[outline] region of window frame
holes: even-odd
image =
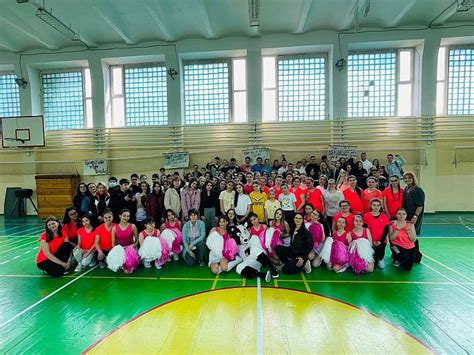
[[[40,92],[41,98],[41,108],[43,116],[44,114],[44,93],[43,82],[42,78],[43,74],[53,74],[79,72],[80,70],[82,77],[82,93],[83,115],[83,126],[80,128],[62,129],[54,130],[57,131],[72,130],[92,128],[87,126],[87,111],[86,100],[91,98],[91,104],[93,99],[92,90],[92,76],[91,79],[91,97],[86,97],[86,89],[85,70],[91,68],[87,67],[70,67],[72,68],[56,69],[45,69],[39,71]],[[45,129],[46,127],[46,116],[45,118]],[[91,117],[91,122],[93,119]]]
[[[3,71],[0,71],[0,76],[3,75],[14,75],[17,79],[18,77],[17,73],[13,70],[7,70]],[[19,116],[21,116],[21,104],[20,91],[18,85],[15,84],[18,90],[19,102]],[[1,121],[1,118],[12,117],[18,117],[16,116],[5,116],[0,118]]]
[[[213,59],[191,60],[183,61],[182,66],[183,70],[183,74],[182,78],[183,82],[183,89],[182,93],[183,99],[183,115],[182,124],[188,126],[216,125],[229,124],[233,124],[234,122],[233,82],[233,66],[232,59],[248,59],[245,57],[240,56],[238,57],[217,58]],[[185,87],[186,83],[185,66],[195,64],[214,64],[216,63],[227,63],[229,70],[228,86],[229,104],[229,119],[227,122],[217,123],[186,123],[186,104],[187,100]],[[246,93],[248,90],[248,83],[246,79]],[[248,111],[248,95],[247,98],[247,106],[246,110]],[[247,122],[248,120],[248,113],[247,114]],[[247,73],[247,66],[246,71]]]
[[[415,106],[415,99],[416,95],[415,91],[417,87],[415,81],[417,73],[414,71],[417,71],[415,53],[416,55],[416,47],[396,47],[394,48],[371,49],[357,50],[351,50],[348,54],[348,62],[349,60],[349,56],[363,54],[376,54],[393,53],[396,55],[395,76],[395,115],[391,116],[349,116],[350,107],[349,106],[349,96],[350,92],[349,87],[349,74],[347,74],[347,116],[352,119],[365,118],[387,118],[410,117],[414,117],[416,109]],[[399,96],[399,86],[404,84],[411,84],[411,90],[410,101],[411,99],[410,115],[400,116],[398,108]],[[401,66],[400,53],[404,51],[411,51],[410,68],[410,81],[402,81],[400,78]]]
[[[329,107],[330,102],[329,97],[329,89],[330,85],[329,81],[329,54],[326,52],[316,52],[314,53],[309,53],[277,55],[262,55],[262,67],[264,58],[275,58],[275,88],[265,88],[263,80],[263,69],[262,72],[262,107],[264,107],[263,99],[265,91],[275,90],[275,112],[276,120],[272,121],[273,120],[264,121],[262,116],[262,120],[264,123],[279,122],[307,122],[328,120],[330,112]],[[324,117],[322,119],[306,120],[292,120],[284,121],[280,120],[279,99],[279,73],[278,66],[279,60],[292,59],[304,59],[307,58],[324,58],[324,67],[325,83],[324,87],[325,97]]]
[[[437,77],[436,83],[440,82],[444,82],[444,95],[443,93],[444,108],[443,112],[441,116],[451,117],[462,116],[473,116],[469,114],[449,114],[449,84],[450,80],[449,71],[449,61],[450,51],[453,49],[470,49],[474,51],[474,44],[466,44],[462,45],[442,45],[438,48],[444,47],[446,50],[445,56],[444,71],[445,69],[444,75],[444,79],[439,81]]]

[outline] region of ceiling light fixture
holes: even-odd
[[[65,24],[50,12],[45,9],[41,7],[36,11],[36,16],[57,31],[73,41],[81,41],[79,34],[73,31],[71,27]]]
[[[259,25],[260,11],[260,0],[248,0],[249,12],[249,23],[250,27],[258,27]]]

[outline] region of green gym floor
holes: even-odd
[[[374,315],[421,342],[433,353],[468,354],[474,352],[473,309],[474,213],[438,213],[425,216],[420,244],[424,257],[421,264],[415,266],[411,272],[404,272],[392,266],[389,256],[386,256],[386,269],[358,276],[350,272],[336,274],[323,268],[315,269],[309,274],[283,275],[267,284],[263,283],[263,298],[254,300],[253,296],[245,299],[253,306],[253,302],[264,302],[273,294],[278,296],[279,307],[289,309],[285,324],[293,324],[294,330],[292,337],[305,342],[305,329],[313,327],[331,327],[330,322],[338,322],[338,334],[329,334],[333,339],[314,338],[313,354],[318,352],[318,343],[334,342],[329,351],[335,353],[358,351],[364,348],[359,344],[338,348],[336,343],[347,334],[357,332],[362,344],[368,337],[372,339],[368,353],[396,352],[384,347],[384,332],[361,316],[331,316],[331,308],[324,308],[325,318],[306,319],[300,324],[302,313],[319,314],[317,308],[321,299],[337,300],[356,307],[365,315]],[[205,267],[186,267],[182,261],[168,263],[160,270],[139,268],[135,274],[113,273],[109,270],[96,268],[56,279],[44,276],[36,267],[34,261],[38,246],[37,238],[44,227],[39,218],[31,217],[7,221],[0,216],[0,353],[59,353],[78,354],[85,351],[118,328],[124,330],[131,319],[158,306],[177,299],[189,300],[209,291],[221,289],[247,291],[259,289],[257,280],[244,280],[234,271],[215,276]],[[253,313],[246,314],[245,322],[239,318],[238,312],[231,312],[225,307],[232,307],[232,302],[221,302],[212,308],[224,321],[223,326],[212,321],[220,337],[209,339],[204,348],[198,348],[198,334],[174,334],[186,325],[162,324],[168,322],[179,323],[180,318],[168,317],[158,323],[149,323],[149,327],[167,327],[165,339],[187,343],[194,338],[186,353],[218,353],[222,352],[215,344],[228,338],[242,343],[242,327],[267,340],[249,348],[252,353],[300,353],[301,349],[290,345],[277,348],[268,345],[269,333],[274,331],[268,324],[270,316],[264,311],[263,330],[254,329]],[[129,330],[118,349],[103,347],[101,352],[145,352],[137,327]],[[297,290],[309,293],[315,300],[310,309],[303,309],[276,288]],[[154,352],[170,352],[168,348],[155,343]],[[234,347],[226,352],[248,353],[242,348]],[[156,308],[153,314],[160,315],[160,308]],[[228,316],[238,317],[235,324]],[[176,347],[176,352],[180,354],[183,348]],[[186,316],[182,323],[191,321]],[[302,292],[293,292],[296,298]],[[298,329],[305,323],[307,328]]]

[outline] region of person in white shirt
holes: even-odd
[[[278,170],[278,175],[283,176],[285,175],[288,170],[287,162],[284,158],[284,160],[282,160],[282,165]]]
[[[361,161],[363,165],[363,168],[368,172],[369,172],[371,167],[372,167],[372,163],[367,159],[367,156],[365,152],[362,152],[361,155]]]

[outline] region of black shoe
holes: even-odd
[[[278,276],[280,276],[278,271],[275,269],[271,271],[271,274],[272,278],[276,279],[280,277]]]

